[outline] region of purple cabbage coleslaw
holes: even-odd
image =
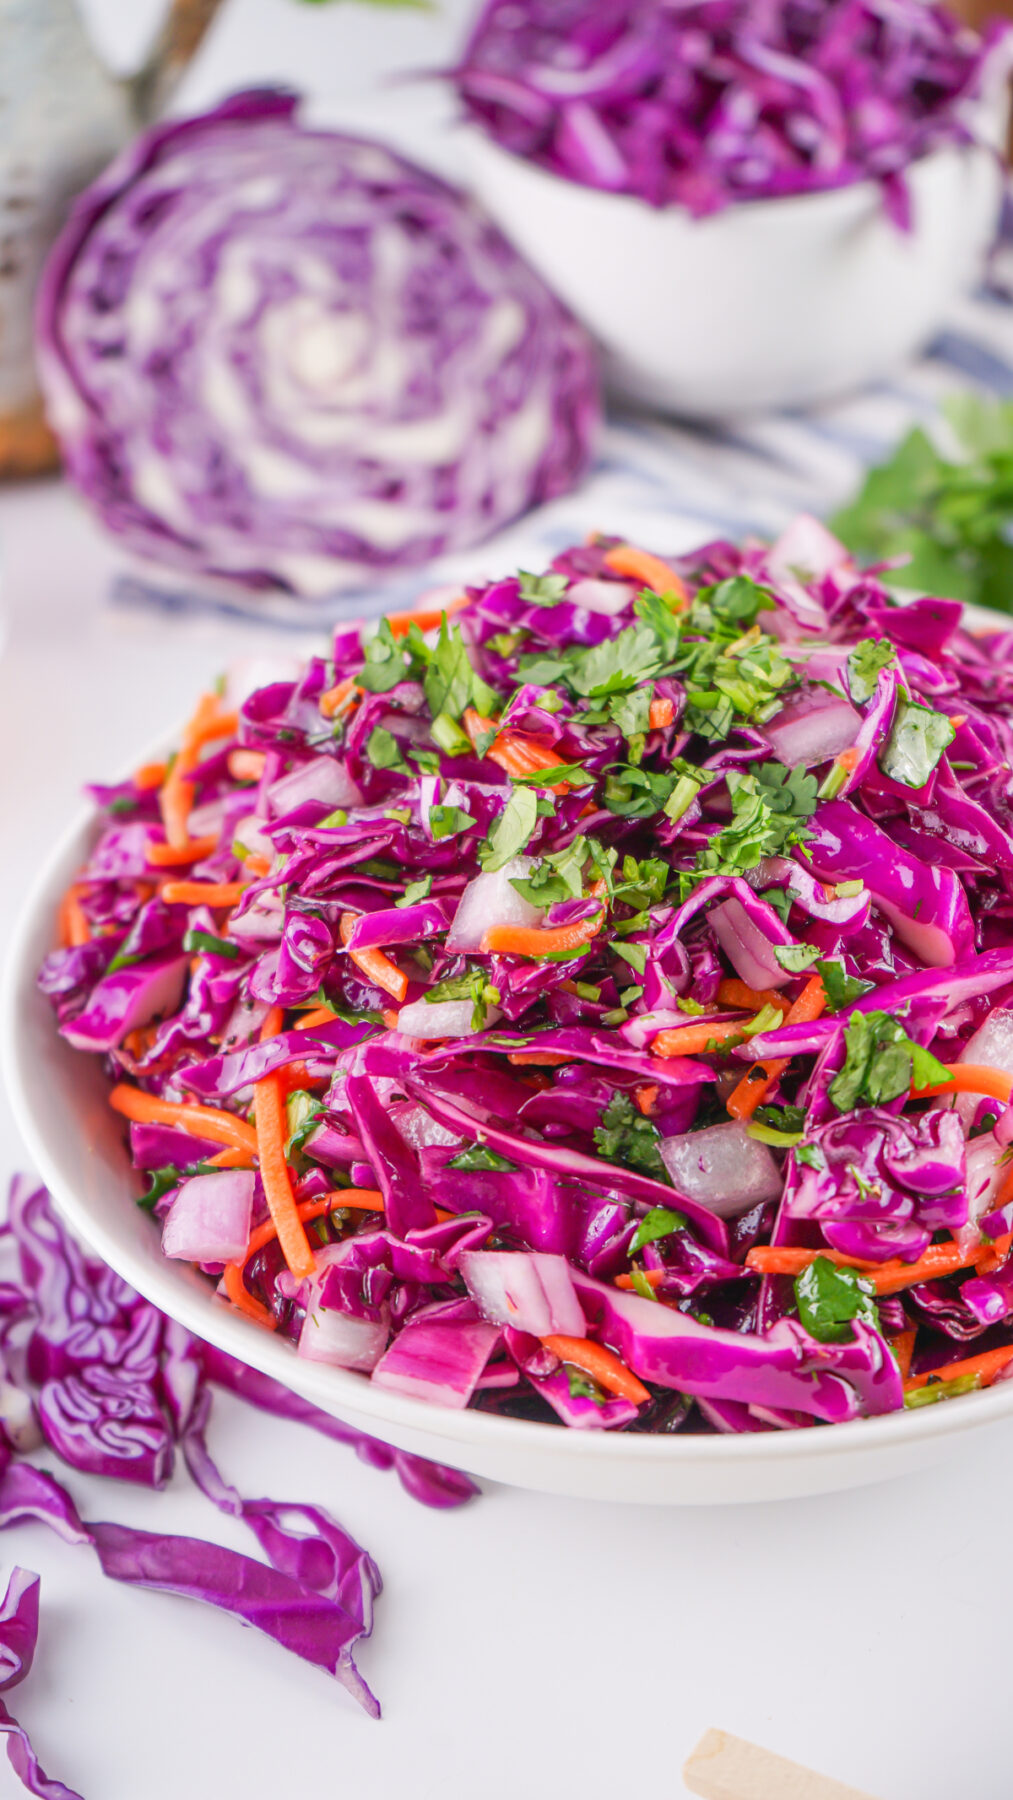
[[[549,567],[470,588],[453,610],[337,630],[330,651],[266,686],[204,698],[175,765],[92,791],[102,822],[40,977],[66,1041],[102,1056],[165,1254],[196,1264],[221,1295],[310,1357],[408,1397],[588,1430],[753,1432],[812,1426],[918,1405],[1000,1379],[1013,1368],[1013,1187],[1005,1167],[1013,1130],[1013,634],[972,635],[956,602],[924,598],[902,608],[816,521],[801,518],[772,546],[715,542],[670,563],[608,537],[560,553]],[[42,1412],[70,1434],[74,1407],[57,1391]],[[158,1463],[158,1428],[137,1454]]]
[[[692,0],[608,0],[591,8],[573,0],[487,0],[453,76],[467,114],[505,148],[568,180],[606,191],[634,195],[655,206],[678,205],[701,217],[734,202],[815,192],[873,178],[883,184],[888,209],[898,223],[909,224],[904,169],[941,144],[970,141],[985,69],[1005,27],[995,22],[981,39],[940,6],[913,0]]]
[[[588,467],[598,415],[596,362],[586,334],[484,214],[464,194],[375,141],[299,126],[293,95],[267,90],[234,95],[207,115],[164,123],[141,135],[78,200],[45,270],[38,306],[38,362],[49,415],[69,474],[109,529],[134,553],[191,573],[311,600],[473,544],[533,505],[570,490]]]

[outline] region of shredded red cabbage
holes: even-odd
[[[299,127],[292,95],[261,90],[232,97],[207,115],[161,125],[137,138],[80,199],[51,257],[39,297],[39,365],[51,421],[59,436],[66,469],[109,528],[135,553],[196,573],[312,599],[476,542],[532,505],[570,490],[588,466],[598,413],[595,360],[586,334],[467,196],[376,142]]]
[[[467,112],[505,148],[581,185],[638,196],[655,206],[679,204],[698,217],[737,201],[819,191],[872,177],[884,183],[893,215],[906,220],[902,173],[910,163],[944,143],[968,141],[968,102],[980,94],[983,65],[1002,27],[991,27],[983,41],[938,5],[913,0],[719,0],[672,4],[657,0],[608,0],[591,8],[575,0],[488,0],[467,45],[454,80]]]
[[[183,745],[184,780],[158,770],[94,793],[103,810],[94,849],[64,908],[69,943],[47,958],[41,982],[71,1043],[100,1043],[166,1250],[199,1263],[221,1294],[310,1356],[407,1395],[591,1430],[777,1430],[892,1410],[988,1383],[1013,1365],[1012,1198],[1004,1171],[1013,1065],[1013,636],[966,633],[957,603],[925,598],[903,608],[813,520],[799,520],[774,547],[712,543],[672,564],[608,538],[559,554],[550,568],[474,588],[454,615],[339,630],[330,653],[241,701],[206,697]],[[42,1427],[70,1453],[100,1468],[113,1430],[123,1472],[156,1480],[172,1445],[162,1412],[119,1375],[152,1355],[140,1324],[67,1324],[62,1303],[38,1367]],[[155,982],[144,1015],[120,981],[184,960],[181,998],[167,1007]],[[66,1366],[65,1333],[104,1345],[101,1375]],[[283,1147],[264,1124],[266,1095],[284,1108]]]
[[[220,1476],[205,1442],[213,1384],[226,1386],[257,1407],[304,1422],[351,1446],[376,1467],[395,1467],[411,1495],[436,1508],[459,1504],[477,1491],[467,1477],[378,1443],[306,1405],[275,1383],[196,1340],[138,1296],[109,1269],[83,1254],[61,1225],[44,1190],[19,1177],[11,1188],[8,1224],[0,1229],[0,1254],[12,1264],[0,1289],[0,1531],[29,1520],[45,1523],[70,1543],[90,1546],[110,1578],[189,1596],[225,1611],[339,1680],[372,1717],[380,1706],[355,1667],[354,1645],[370,1632],[381,1575],[372,1559],[324,1508],[296,1503],[244,1499]],[[267,1561],[260,1562],[213,1543],[81,1519],[69,1493],[49,1474],[23,1459],[44,1442],[70,1467],[155,1487],[165,1485],[178,1443],[195,1482],[215,1507],[247,1523]],[[29,1674],[39,1624],[39,1578],[15,1567],[0,1607],[0,1691],[6,1693]],[[73,1791],[44,1773],[23,1729],[0,1699],[0,1735],[6,1735],[9,1760],[28,1791],[40,1800],[80,1800]]]

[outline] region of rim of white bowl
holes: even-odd
[[[694,1465],[821,1459],[845,1451],[875,1454],[894,1441],[912,1444],[939,1439],[994,1422],[1013,1412],[1013,1379],[944,1403],[833,1424],[760,1433],[655,1435],[648,1433],[587,1432],[465,1408],[451,1409],[375,1386],[363,1375],[298,1357],[295,1347],[235,1313],[186,1269],[146,1261],[93,1216],[87,1202],[66,1176],[44,1121],[37,1115],[26,1074],[26,1036],[19,1028],[22,1016],[39,1002],[36,977],[45,922],[54,920],[60,897],[100,820],[97,808],[82,807],[56,841],[22,904],[7,952],[0,989],[0,1063],[12,1111],[27,1150],[69,1224],[92,1249],[146,1299],[194,1333],[289,1388],[298,1367],[297,1392],[326,1411],[350,1413],[382,1437],[384,1424],[438,1438],[453,1462],[452,1446],[461,1446],[461,1462],[467,1467],[467,1445],[554,1451],[570,1462],[642,1461]],[[964,612],[973,624],[1008,627],[1007,617],[969,605]],[[178,732],[141,750],[130,768],[162,756],[178,737]],[[80,1051],[82,1071],[97,1060]]]
[[[730,202],[711,213],[697,217],[679,203],[656,207],[639,194],[600,188],[545,168],[539,163],[503,146],[474,119],[462,118],[455,126],[467,148],[489,156],[490,160],[557,190],[576,190],[606,204],[638,207],[646,216],[660,220],[673,219],[688,227],[707,227],[732,222],[741,215],[765,217],[779,223],[789,208],[841,212],[843,224],[848,215],[883,206],[880,179],[870,176],[825,188],[791,194],[763,196]],[[953,139],[937,144],[906,164],[899,172],[903,176],[935,164],[958,152],[962,161],[982,153],[994,159],[997,147],[984,134],[965,140]],[[1004,91],[993,112],[996,121],[1009,113],[1009,100]]]

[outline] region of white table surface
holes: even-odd
[[[203,1800],[241,1793],[246,1800],[338,1793],[363,1799],[614,1800],[621,1794],[679,1795],[681,1762],[707,1726],[717,1724],[889,1800],[1007,1800],[1011,1790],[1006,1732],[1013,1574],[1005,1536],[1013,1489],[1013,1430],[1000,1428],[953,1452],[949,1465],[893,1485],[791,1504],[671,1511],[568,1502],[495,1487],[460,1512],[432,1513],[340,1447],[219,1397],[211,1439],[225,1474],[248,1494],[322,1501],[376,1554],[387,1584],[361,1664],[385,1707],[382,1723],[370,1723],[334,1684],[254,1633],[193,1604],[105,1582],[92,1558],[33,1526],[0,1539],[3,1580],[15,1560],[41,1572],[43,1616],[38,1664],[14,1700],[46,1768],[92,1800]],[[118,770],[144,742],[179,719],[207,675],[262,637],[253,627],[114,611],[106,597],[118,559],[69,493],[54,481],[0,493],[1,605],[11,628],[0,662],[0,922],[5,934],[51,837],[66,821],[81,780]],[[188,89],[199,104],[242,77],[327,75],[353,92],[391,64],[445,59],[459,2],[436,17],[299,6],[291,0],[234,0]],[[239,1525],[218,1516],[181,1475],[160,1495],[71,1474],[67,1481],[85,1514],[252,1547]],[[91,0],[104,40],[127,57],[140,0]],[[16,1122],[0,1103],[0,1174],[24,1165]],[[0,1757],[0,1796],[23,1791]]]

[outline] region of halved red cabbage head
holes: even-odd
[[[48,265],[39,305],[39,361],[48,410],[70,474],[105,523],[133,552],[198,574],[314,598],[475,543],[527,508],[570,489],[587,466],[598,410],[594,354],[583,332],[487,218],[463,194],[376,142],[300,127],[292,95],[261,90],[235,96],[207,115],[162,125],[141,136],[80,199]]]

